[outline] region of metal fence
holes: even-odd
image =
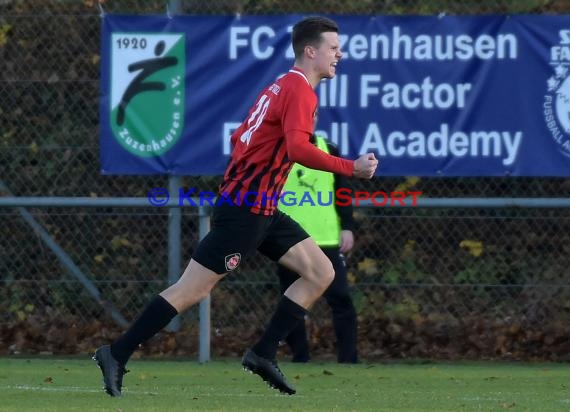
[[[359,346],[364,357],[407,356],[452,357],[534,357],[558,359],[567,357],[570,280],[570,210],[566,208],[449,207],[445,208],[358,208],[357,246],[349,259],[350,279],[359,315]],[[122,330],[108,313],[110,306],[129,322],[150,298],[167,284],[169,210],[157,208],[85,207],[62,208],[0,208],[0,353],[87,353]],[[98,127],[100,8],[95,0],[0,0],[0,117],[0,191],[4,196],[144,197],[152,187],[168,187],[167,176],[103,176],[99,174]],[[325,0],[318,2],[261,0],[179,1],[102,1],[104,12],[148,14],[174,12],[203,14],[323,12],[393,14],[568,13],[570,9],[568,1],[528,0],[463,1]],[[273,308],[278,294],[273,264],[256,255],[239,273],[226,278],[212,294],[212,348],[214,355],[237,355],[257,335]],[[430,198],[502,197],[563,198],[570,194],[570,180],[546,178],[428,178],[404,177],[355,182],[363,190],[418,190]],[[155,354],[193,354],[198,350],[196,310],[185,315],[180,332],[161,334],[150,349]],[[333,358],[333,336],[327,307],[320,301],[308,322],[314,354]],[[102,301],[98,302],[29,225],[32,218],[100,292]],[[197,209],[186,208],[181,212],[182,242],[182,265],[188,260],[199,238]],[[214,189],[219,179],[210,177],[184,177],[179,184],[204,190]]]

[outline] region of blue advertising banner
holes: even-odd
[[[544,15],[498,16],[332,16],[340,25],[343,56],[334,79],[323,81],[316,89],[319,99],[319,133],[338,145],[341,155],[352,159],[371,151],[381,160],[377,175],[462,176],[570,176],[570,15],[548,16]],[[222,175],[231,152],[229,137],[244,118],[261,89],[293,66],[294,58],[290,43],[291,28],[303,15],[260,16],[134,16],[108,15],[103,18],[100,110],[102,174]]]

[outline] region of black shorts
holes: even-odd
[[[306,231],[295,221],[287,215],[278,210],[271,216],[258,215],[250,212],[249,208],[231,205],[224,203],[214,207],[211,223],[211,230],[199,244],[193,256],[194,260],[218,274],[223,274],[237,268],[243,259],[247,258],[256,250],[273,260],[278,261],[292,246],[309,237]]]

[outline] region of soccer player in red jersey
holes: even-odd
[[[256,250],[301,276],[285,291],[263,335],[244,355],[241,363],[245,369],[257,374],[271,386],[284,393],[294,394],[295,390],[288,382],[278,366],[275,358],[279,341],[284,339],[304,316],[309,307],[322,295],[334,278],[334,270],[330,261],[314,241],[295,221],[276,209],[278,195],[294,162],[313,168],[342,175],[370,179],[374,174],[378,163],[373,154],[366,154],[353,161],[329,155],[312,145],[309,140],[313,132],[317,101],[314,89],[321,80],[335,77],[337,64],[342,57],[337,23],[327,18],[321,17],[309,17],[298,22],[293,28],[292,39],[295,61],[290,71],[262,91],[243,123],[232,136],[233,152],[221,185],[213,214],[211,231],[200,243],[180,279],[155,297],[126,332],[110,345],[104,345],[96,350],[94,358],[102,372],[106,391],[110,396],[120,396],[126,363],[136,348],[166,326],[174,317],[202,300],[227,273],[237,268],[241,261]]]

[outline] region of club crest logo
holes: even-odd
[[[225,257],[225,264],[226,270],[231,271],[237,268],[241,261],[241,254],[239,253],[235,253]]]
[[[545,122],[560,150],[566,156],[570,157],[570,30],[560,30],[559,34],[560,38],[559,44],[550,48],[550,64],[553,68],[553,73],[547,80],[547,92],[544,98],[543,111]]]
[[[114,137],[126,150],[135,155],[143,157],[157,156],[166,153],[181,137],[184,124],[185,58],[185,34],[113,33],[111,37],[111,62],[110,121]]]

